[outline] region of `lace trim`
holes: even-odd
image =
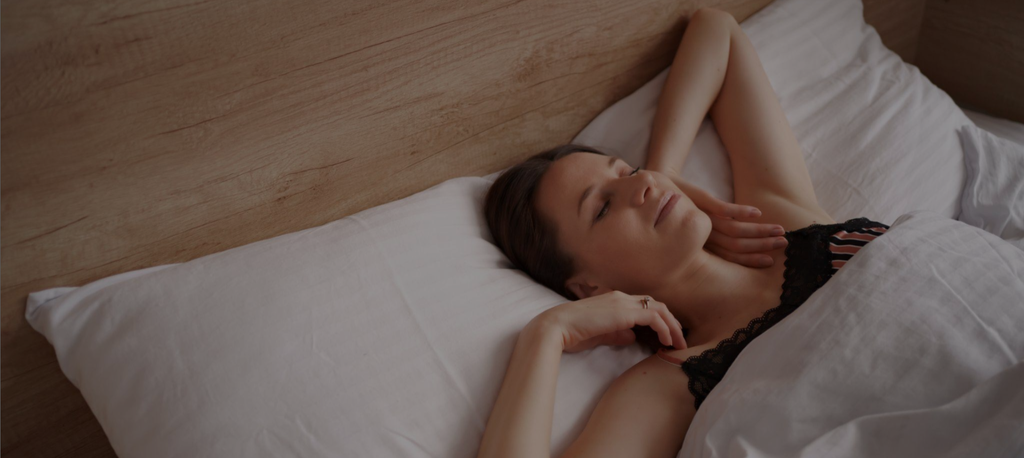
[[[829,235],[842,230],[848,231],[872,226],[889,228],[888,226],[863,218],[854,218],[843,223],[825,224],[814,224],[785,234],[785,238],[790,242],[785,251],[786,257],[780,305],[766,311],[761,317],[755,318],[745,327],[736,330],[732,336],[721,341],[714,347],[686,359],[680,366],[689,378],[688,387],[695,399],[694,404],[697,410],[706,397],[724,376],[727,369],[749,342],[791,313],[832,276],[832,253],[829,247]]]

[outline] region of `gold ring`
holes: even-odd
[[[643,305],[644,310],[648,309],[649,304],[648,300],[649,301],[652,299],[648,296],[641,299],[642,306]]]

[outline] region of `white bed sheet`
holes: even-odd
[[[678,457],[830,457],[871,458],[924,456],[933,457],[1024,457],[1024,253],[998,237],[979,228],[929,212],[913,212],[899,218],[884,235],[872,241],[802,305],[747,346],[702,405],[690,427]]]

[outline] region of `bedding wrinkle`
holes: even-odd
[[[943,285],[957,300],[984,331],[990,335],[998,348],[1006,355],[1010,364],[1018,363],[1018,358],[1011,349],[999,333],[978,316],[973,307],[968,304],[942,276],[937,270],[933,264],[928,264],[935,279],[942,283]]]
[[[993,254],[997,255],[1007,269],[1013,273],[1013,277],[1019,285],[1024,285],[1024,273],[1018,271],[1015,264],[1011,262],[1006,258],[1005,253],[1012,253],[1019,256],[1024,254],[1021,250],[1013,251],[1009,251],[1005,244],[1001,250],[991,244],[993,243],[986,237],[984,239]]]
[[[480,411],[474,403],[468,389],[464,384],[462,379],[453,375],[456,373],[449,362],[444,358],[429,335],[425,331],[422,319],[410,305],[411,301],[403,285],[402,279],[395,275],[395,270],[390,257],[380,249],[380,245],[371,227],[356,214],[349,217],[356,222],[371,239],[373,247],[383,261],[390,276],[402,299],[402,304],[414,322],[421,335],[433,354],[435,359],[443,369],[445,375],[465,402],[466,410],[472,414],[478,428],[482,431],[486,425],[486,419],[480,417]]]
[[[830,451],[843,450],[856,456],[913,456],[914,449],[901,450],[899,446],[905,443],[908,436],[931,441],[946,442],[961,438],[958,431],[937,431],[920,419],[926,417],[948,417],[950,421],[946,426],[955,425],[957,420],[973,420],[972,424],[983,425],[975,431],[990,431],[997,429],[1024,432],[1024,428],[1006,419],[1013,419],[1015,411],[1024,407],[1024,391],[1016,389],[1024,380],[1024,362],[1017,362],[963,394],[940,405],[865,415],[838,425],[808,444],[798,456],[815,457],[828,455]],[[976,452],[953,453],[956,443],[945,443],[935,448],[944,448],[951,451],[947,456],[978,456]],[[1000,448],[988,437],[978,437],[974,442]],[[1024,446],[1024,435],[1018,435],[1018,447]],[[877,444],[888,444],[885,451],[874,449],[884,447]],[[1008,444],[1003,451],[1012,450],[1013,446]]]
[[[294,415],[294,424],[298,426],[297,430],[301,433],[301,437],[308,439],[305,445],[306,450],[303,450],[302,456],[310,456],[311,452],[315,452],[315,455],[320,456],[330,456],[334,454],[326,447],[323,444],[308,428],[306,423],[303,419],[302,413]]]
[[[890,130],[891,121],[894,116],[903,116],[901,112],[893,110],[886,110],[870,109],[880,102],[889,106],[896,99],[898,107],[908,105],[905,101],[914,92],[910,91],[891,91],[895,86],[880,84],[884,81],[880,78],[876,81],[872,81],[873,85],[869,89],[867,98],[869,102],[863,112],[865,117],[869,121],[862,131],[862,138],[883,138],[884,134]],[[921,106],[920,102],[912,104],[912,106]],[[908,156],[905,160],[911,160]]]
[[[340,366],[337,361],[336,361],[319,349],[316,343],[316,333],[315,331],[317,322],[313,316],[315,310],[311,308],[306,311],[307,318],[306,321],[308,324],[309,330],[307,334],[310,346],[310,351],[321,359],[329,363],[332,370],[336,375],[341,375],[338,371]]]
[[[402,452],[407,452],[408,456],[418,456],[420,455],[430,457],[436,457],[428,451],[427,448],[413,438],[387,426],[384,426],[384,430],[391,435],[400,438],[400,443],[410,445]],[[408,453],[409,452],[416,452],[414,453]]]
[[[832,50],[828,48],[817,34],[812,32],[810,35],[813,39],[812,42],[818,46],[823,52],[829,56],[829,62],[833,63],[838,61],[836,54],[832,52]],[[838,71],[840,66],[837,66],[826,73],[822,75],[827,78],[831,78]]]
[[[716,389],[725,388],[699,408],[679,458],[695,456],[736,457],[817,456],[882,457],[928,456],[1010,456],[1024,441],[1024,392],[1018,388],[1024,385],[1024,344],[1015,328],[1024,312],[1020,305],[1024,282],[1011,276],[1012,266],[1021,272],[1024,258],[1019,252],[1002,249],[993,235],[931,211],[920,210],[900,216],[884,234],[866,245],[776,330],[765,332],[736,362]]]

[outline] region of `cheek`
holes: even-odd
[[[667,263],[681,263],[687,258],[693,256],[703,248],[711,233],[711,218],[705,213],[694,206],[684,219],[680,221],[674,232],[668,236],[668,240],[662,241],[668,245],[661,249],[673,259],[666,260]]]
[[[648,227],[647,222],[634,220],[619,247],[615,249],[614,264],[625,276],[635,276],[648,277],[664,272],[666,267],[679,262],[680,248],[688,244],[680,237],[686,237],[683,233],[671,234],[660,233],[652,227]]]
[[[638,221],[627,219],[604,220],[598,236],[591,238],[591,252],[594,256],[594,261],[600,264],[605,272],[619,278],[628,273],[644,266],[649,261],[652,253],[657,253],[660,247],[656,245],[657,241],[649,231],[644,231],[638,225]]]

